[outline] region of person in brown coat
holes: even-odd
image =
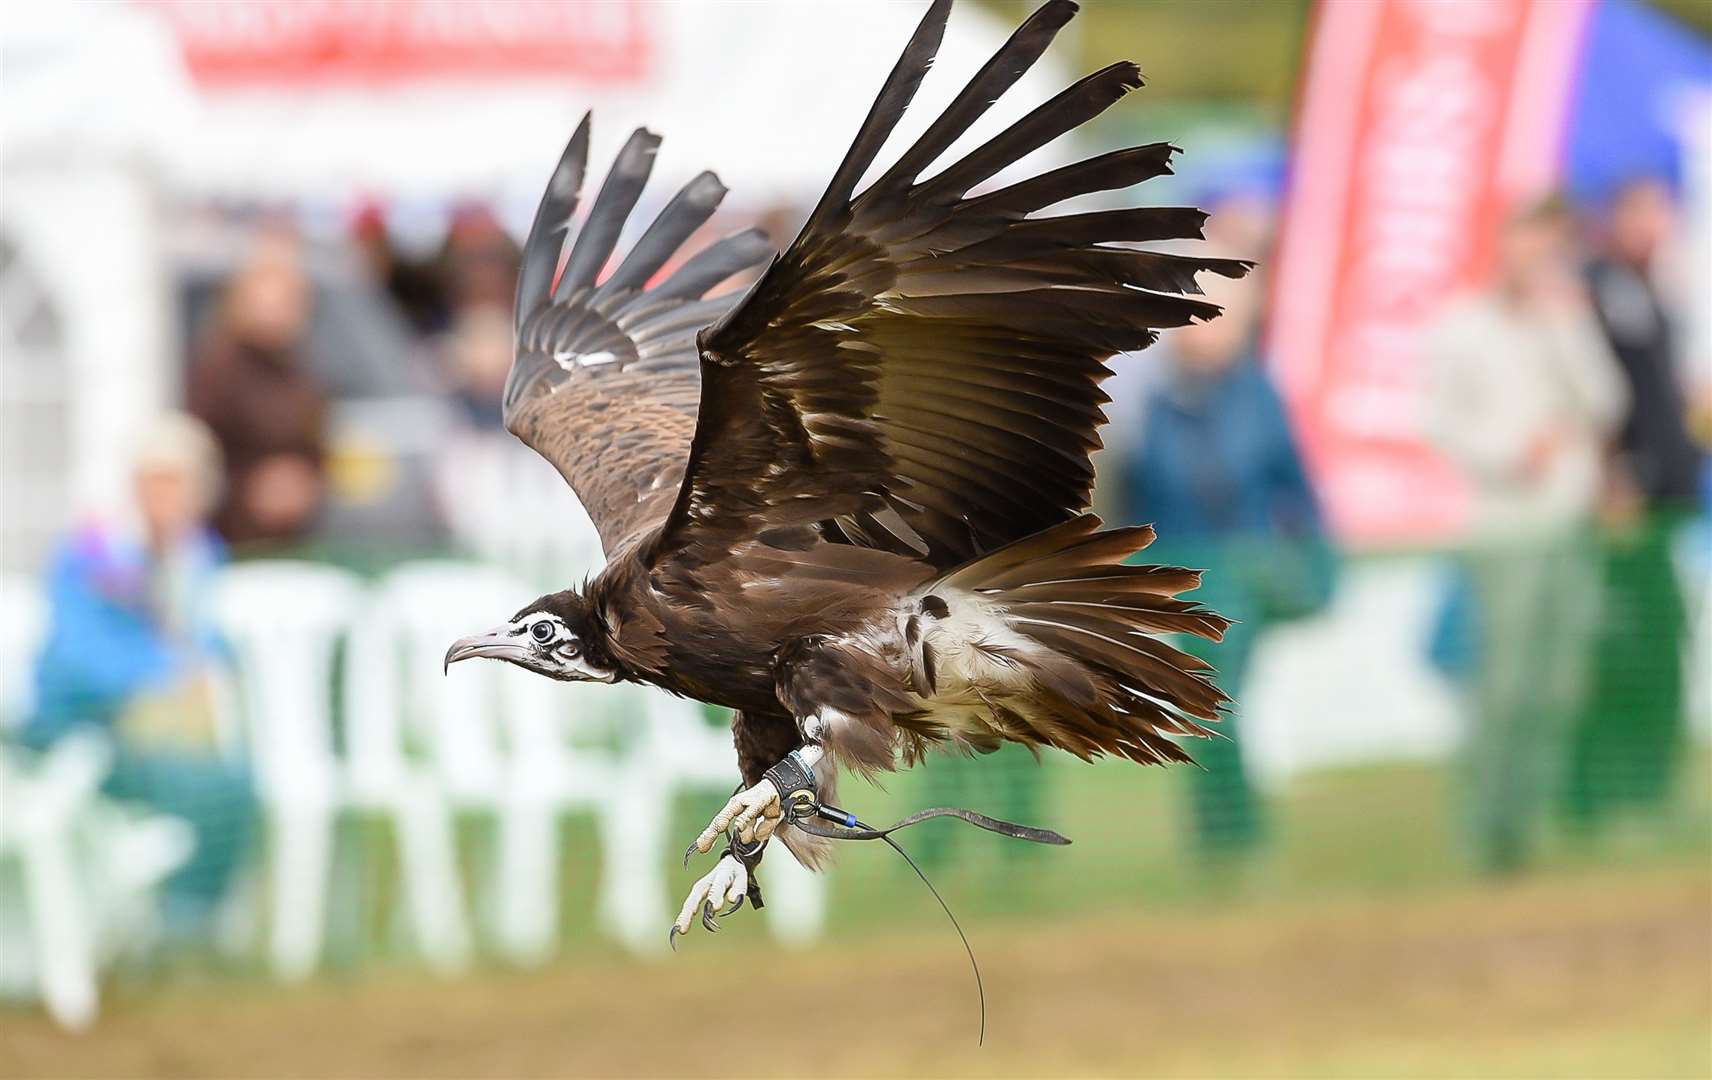
[[[326,393],[306,362],[302,349],[311,307],[311,290],[293,240],[276,236],[266,239],[228,284],[212,320],[196,346],[187,385],[188,408],[215,432],[226,462],[224,496],[213,517],[216,528],[229,543],[238,545],[299,540],[312,528],[324,494]]]

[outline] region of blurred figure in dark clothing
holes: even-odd
[[[1618,447],[1626,475],[1642,506],[1688,508],[1696,500],[1702,456],[1688,433],[1687,410],[1679,372],[1677,316],[1656,281],[1661,252],[1677,229],[1677,218],[1670,191],[1661,180],[1643,179],[1627,184],[1613,199],[1605,251],[1590,264],[1589,277],[1595,312],[1631,389],[1631,406],[1621,428]]]
[[[302,354],[313,298],[295,238],[283,233],[269,233],[227,285],[210,322],[195,345],[187,383],[187,405],[215,434],[227,464],[223,498],[213,518],[219,533],[233,545],[300,540],[312,526],[324,496],[324,428],[327,395]]]
[[[1210,300],[1226,306],[1221,318],[1173,330],[1161,343],[1165,370],[1141,401],[1139,439],[1133,434],[1123,466],[1125,519],[1155,524],[1160,539],[1140,556],[1146,561],[1202,567],[1208,571],[1194,599],[1236,620],[1221,644],[1190,638],[1174,643],[1216,665],[1218,683],[1239,705],[1218,729],[1223,738],[1198,743],[1191,749],[1202,768],[1190,771],[1194,835],[1203,853],[1237,852],[1250,847],[1264,834],[1262,810],[1244,767],[1240,727],[1241,686],[1256,642],[1267,627],[1320,610],[1328,601],[1335,572],[1317,501],[1303,467],[1283,404],[1262,369],[1254,347],[1260,292],[1253,280],[1231,282],[1216,277],[1205,282]]]
[[[352,220],[351,235],[373,279],[389,296],[415,335],[424,339],[443,333],[450,327],[452,318],[451,303],[439,266],[429,261],[409,258],[396,247],[389,233],[384,213],[379,205],[369,204],[360,208]]]
[[[1656,279],[1660,255],[1677,228],[1671,192],[1661,180],[1641,179],[1623,186],[1611,204],[1604,249],[1589,267],[1588,278],[1595,311],[1629,389],[1630,405],[1618,432],[1618,456],[1604,500],[1602,545],[1603,616],[1595,645],[1591,692],[1575,733],[1566,788],[1566,812],[1573,825],[1589,826],[1620,806],[1656,803],[1666,796],[1684,738],[1681,643],[1687,618],[1673,560],[1673,540],[1695,503],[1702,461],[1687,428],[1687,412],[1678,369],[1678,320]]]

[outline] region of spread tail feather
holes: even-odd
[[[1178,595],[1199,585],[1200,572],[1177,567],[1127,564],[1126,560],[1152,543],[1154,531],[1147,526],[1101,530],[1097,516],[1085,514],[979,557],[950,572],[937,587],[978,595],[995,607],[1010,630],[1034,646],[1015,650],[1012,660],[1029,671],[1037,688],[1030,717],[1004,717],[1025,724],[1031,741],[1042,741],[1087,758],[1107,752],[1145,763],[1192,760],[1171,736],[1210,736],[1206,723],[1218,720],[1229,699],[1214,683],[1210,664],[1160,639],[1157,635],[1188,634],[1219,641],[1231,621]]]

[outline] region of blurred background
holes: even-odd
[[[1094,1],[965,146],[1112,58],[1138,59],[1150,85],[1027,168],[1162,139],[1186,147],[1175,173],[1118,198],[1211,209],[1209,244],[1262,269],[1215,292],[1228,314],[1117,362],[1097,503],[1108,519],[1158,524],[1157,560],[1210,568],[1201,599],[1242,622],[1210,656],[1239,708],[1193,770],[1046,758],[941,759],[844,800],[871,821],[947,803],[1063,830],[1075,846],[1045,850],[935,823],[906,838],[966,925],[987,977],[988,1046],[975,1047],[975,993],[952,931],[901,860],[862,844],[814,879],[777,855],[763,868],[769,904],[664,956],[667,922],[694,876],[672,863],[736,776],[724,715],[632,688],[561,687],[496,664],[439,671],[445,643],[596,567],[599,547],[568,489],[498,426],[518,245],[564,139],[588,108],[601,168],[635,124],[667,137],[632,233],[694,172],[715,168],[732,191],[707,237],[761,223],[781,245],[793,236],[921,12],[918,3],[133,2],[6,9],[0,248],[0,1074],[21,1076],[620,1075],[833,1075],[1712,1076],[1712,527],[1712,10],[1697,0]],[[905,134],[919,131],[1030,6],[964,2]]]

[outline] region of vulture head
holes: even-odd
[[[510,621],[491,630],[459,639],[447,650],[444,665],[474,657],[498,658],[536,673],[562,681],[615,681],[616,670],[597,661],[596,632],[588,602],[573,589],[544,596],[519,611]]]

